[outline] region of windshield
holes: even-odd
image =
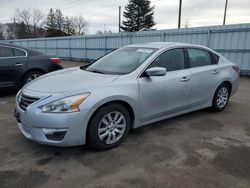
[[[150,56],[158,49],[153,48],[149,48],[131,47],[126,47],[117,50],[101,58],[87,68],[86,71],[101,73],[106,74],[127,74],[133,71],[138,67]]]

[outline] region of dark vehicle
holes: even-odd
[[[0,43],[0,89],[5,88],[15,88],[17,89],[21,87],[25,84],[44,74],[48,73],[53,71],[63,69],[59,64],[61,60],[52,56],[48,56],[38,51],[13,45]]]

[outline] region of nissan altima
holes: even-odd
[[[62,70],[42,76],[24,86],[16,96],[15,116],[18,122],[18,126],[25,137],[39,143],[57,146],[73,146],[87,143],[97,149],[107,149],[119,145],[126,137],[131,129],[137,128],[147,124],[200,109],[210,107],[214,112],[222,111],[227,105],[230,97],[237,91],[239,83],[239,68],[216,52],[206,47],[188,44],[163,42],[140,44],[123,47],[108,54],[87,67],[78,67]]]

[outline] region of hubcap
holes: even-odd
[[[37,74],[33,74],[28,77],[27,82],[28,83],[41,76],[40,74],[36,73]]]
[[[118,141],[124,134],[126,127],[126,120],[123,114],[117,111],[113,111],[104,116],[99,124],[98,129],[98,136],[100,140],[105,142],[107,144],[112,144]]]
[[[217,105],[219,108],[223,108],[227,103],[228,99],[228,89],[226,87],[222,87],[219,91],[217,97]]]

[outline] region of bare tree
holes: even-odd
[[[45,22],[44,19],[44,15],[41,10],[37,9],[34,8],[33,10],[29,9],[25,9],[19,10],[21,9],[16,9],[14,16],[14,22],[23,23],[27,26],[25,27],[28,28],[28,33],[30,36],[31,37],[36,37],[37,35],[38,30],[39,30],[43,27]]]
[[[27,9],[19,10],[21,9],[16,9],[14,15],[14,20],[19,21],[17,22],[22,22],[22,21],[27,25],[31,25],[31,18],[32,16],[31,9]]]
[[[75,17],[71,20],[73,21],[73,26],[75,30],[76,35],[83,35],[87,33],[88,27],[88,22],[86,21],[85,20],[82,16],[77,16],[79,17]]]
[[[38,27],[40,28],[44,26],[45,22],[45,16],[42,12],[41,10],[37,9],[33,9],[32,16],[32,25],[37,28]]]

